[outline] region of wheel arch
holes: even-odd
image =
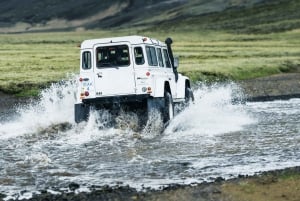
[[[188,79],[186,79],[185,82],[185,88],[191,88],[190,80]]]
[[[189,87],[190,89],[191,85],[190,81],[186,76],[182,76],[181,73],[177,82],[177,98],[183,99],[184,97],[185,99],[185,92],[187,87]]]
[[[172,95],[172,92],[170,84],[167,80],[163,79],[158,79],[157,81],[156,79],[154,94],[153,92],[153,97],[164,97],[164,94],[166,90]]]
[[[169,92],[172,96],[171,88],[169,82],[165,81],[164,86],[164,92]]]

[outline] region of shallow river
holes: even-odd
[[[74,87],[70,82],[65,85],[55,85],[42,93],[40,101],[18,109],[15,115],[1,117],[0,128],[0,192],[15,197],[21,191],[32,192],[45,189],[66,188],[70,182],[75,182],[81,185],[82,189],[94,185],[127,185],[139,189],[150,187],[155,188],[174,183],[187,184],[213,180],[218,177],[229,178],[236,177],[240,174],[253,174],[257,172],[300,165],[300,99],[293,99],[285,101],[263,102],[257,102],[242,104],[232,104],[231,100],[236,88],[234,84],[211,87],[202,87],[195,91],[196,102],[176,117],[162,135],[151,129],[140,133],[133,133],[132,129],[136,116],[125,113],[120,119],[122,129],[112,128],[103,128],[103,122],[111,117],[107,114],[93,113],[89,122],[78,125],[73,122]]]

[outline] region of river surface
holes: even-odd
[[[157,188],[170,184],[187,184],[211,181],[218,177],[229,178],[236,177],[241,174],[249,175],[262,171],[271,170],[300,165],[300,99],[293,99],[284,101],[262,102],[254,102],[242,104],[232,104],[232,98],[236,91],[237,86],[233,84],[209,87],[203,86],[194,91],[196,101],[173,119],[162,135],[153,129],[148,129],[138,133],[132,130],[137,117],[132,114],[122,114],[119,120],[120,126],[116,128],[106,128],[104,122],[111,118],[107,112],[97,113],[92,113],[89,122],[76,125],[73,120],[74,88],[73,82],[67,82],[63,85],[55,85],[42,92],[40,100],[26,106],[18,107],[14,114],[0,118],[0,192],[14,198],[24,194],[46,189],[50,190],[66,188],[71,181],[80,184],[82,190],[92,185],[128,185],[138,189],[149,188]]]

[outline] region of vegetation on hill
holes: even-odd
[[[191,16],[183,19],[177,18],[172,21],[164,21],[159,29],[166,27],[168,29],[176,31],[181,30],[191,31],[198,30],[213,30],[218,31],[220,30],[232,33],[244,33],[248,34],[267,33],[281,32],[300,28],[300,14],[299,10],[300,4],[299,0],[275,0],[271,1],[263,1],[252,6],[244,7],[234,6],[230,7],[221,12],[214,12],[203,15]]]
[[[237,33],[267,33],[285,31],[300,28],[300,13],[298,10],[300,3],[298,0],[213,0],[210,1],[204,0],[183,1],[181,0],[154,0],[150,1],[130,0],[102,0],[100,4],[98,0],[88,0],[84,1],[70,0],[61,1],[55,0],[28,0],[24,1],[14,0],[2,0],[0,3],[0,33],[8,33],[30,31],[66,31],[82,29],[133,28],[141,27],[153,30],[159,30],[164,29],[165,31],[180,30],[194,31],[205,30],[224,30]]]

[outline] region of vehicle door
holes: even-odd
[[[91,49],[83,49],[81,50],[80,65],[80,76],[79,80],[78,91],[79,96],[78,97],[78,101],[85,97],[85,92],[89,92],[88,93],[90,97],[92,96],[93,98],[95,93],[94,86],[94,81],[93,83],[94,77],[93,67],[92,63],[93,59],[93,53],[92,55],[93,50]]]
[[[159,55],[157,50],[159,46],[146,46],[146,51],[148,64],[150,68],[155,80],[154,84],[160,83],[162,83],[157,80],[164,80],[165,78],[165,74]]]
[[[162,51],[162,55],[164,63],[164,68],[166,76],[169,82],[172,94],[173,99],[177,97],[177,92],[176,85],[175,74],[174,74],[172,66],[167,49],[163,48]]]
[[[163,58],[163,53],[161,48],[162,47],[158,45],[152,46],[148,45],[147,47],[146,45],[146,52],[149,69],[151,69],[151,73],[153,77],[154,80],[153,85],[156,89],[160,89],[160,87],[164,87],[159,85],[163,84],[166,80],[167,81],[170,83],[170,87],[171,85],[169,75],[168,75],[166,70],[165,65]],[[159,84],[158,85],[158,86],[155,85]]]
[[[96,45],[94,49],[95,55],[95,62],[94,75],[96,96],[109,96],[120,95],[135,94],[135,80],[134,75],[133,62],[130,49],[130,44],[126,43],[110,43],[108,44],[100,44]]]

